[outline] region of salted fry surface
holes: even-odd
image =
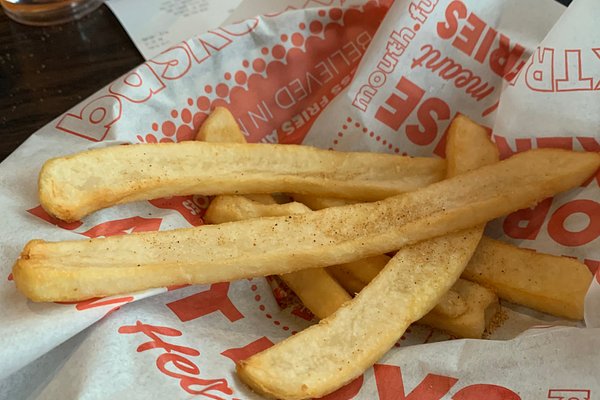
[[[332,392],[360,375],[394,345],[410,324],[425,316],[436,305],[455,283],[475,250],[485,227],[481,225],[463,231],[455,232],[400,249],[375,278],[351,301],[320,323],[238,364],[238,375],[256,391],[267,396],[289,400],[321,397]],[[456,162],[452,174],[458,174],[498,161],[498,151],[481,128],[464,118],[459,117],[451,124],[447,147],[448,158]],[[303,354],[295,354],[304,347]]]
[[[268,194],[276,192],[296,192],[321,196],[348,197],[363,200],[376,200],[419,188],[442,179],[445,172],[445,161],[431,158],[414,158],[385,154],[361,152],[347,153],[329,151],[306,146],[226,143],[207,143],[194,141],[172,144],[168,143],[116,146],[88,151],[47,161],[39,174],[39,194],[41,205],[49,214],[66,221],[78,220],[97,210],[118,204],[178,195]]]
[[[593,278],[592,274],[586,265],[574,259],[539,253],[531,250],[523,249],[489,238],[483,238],[477,250],[464,271],[463,277],[490,288],[496,292],[499,297],[521,305],[557,316],[578,320],[582,320],[584,315],[584,299]]]
[[[305,268],[339,264],[392,251],[413,243],[450,232],[465,229],[531,205],[547,197],[579,185],[595,172],[600,164],[600,155],[593,153],[579,153],[556,149],[539,149],[519,154],[498,163],[430,185],[424,188],[380,201],[326,209],[312,213],[282,217],[258,218],[246,221],[161,232],[143,233],[80,241],[50,242],[35,240],[27,244],[13,270],[17,287],[30,298],[39,301],[70,301],[178,284],[221,282],[249,277],[286,273]]]

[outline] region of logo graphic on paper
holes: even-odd
[[[337,94],[349,84],[352,76],[387,8],[370,2],[361,8],[319,10],[312,21],[298,23],[295,31],[281,35],[276,43],[258,49],[256,58],[249,57],[241,62],[238,68],[224,73],[222,81],[204,85],[202,94],[196,98],[187,98],[184,108],[171,110],[169,121],[151,123],[149,131],[137,134],[138,141],[147,143],[189,140],[213,107],[222,106],[230,109],[250,142],[285,143],[300,143],[316,118]]]
[[[591,400],[591,390],[583,389],[550,389],[548,392],[548,399],[557,400]]]
[[[239,37],[249,34],[258,26],[258,19],[253,18],[208,32],[201,36],[176,45],[170,48],[116,80],[109,87],[103,94],[87,103],[77,112],[64,114],[56,125],[56,129],[94,142],[98,142],[106,139],[112,127],[122,116],[125,108],[135,115],[135,105],[144,103],[150,100],[155,96],[162,93],[171,81],[175,81],[185,77],[194,66],[209,60],[211,56],[230,45]],[[188,130],[183,127],[178,136],[190,135]]]

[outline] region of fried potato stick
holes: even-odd
[[[351,299],[349,293],[357,293],[369,283],[389,261],[390,257],[383,255],[350,263],[355,269],[344,269],[348,264],[326,268],[331,271],[334,279],[322,268],[299,271],[289,274],[280,275],[283,280],[298,296],[306,306],[320,319],[326,318]],[[488,323],[498,309],[498,300],[493,292],[472,282],[460,280],[448,292],[444,294],[440,301],[429,314],[418,322],[442,330],[458,337],[481,338]],[[309,208],[299,203],[290,203],[282,205],[266,206],[241,196],[219,196],[220,201],[211,203],[207,211],[212,215],[207,221],[217,220],[221,223],[259,217],[263,209],[269,216],[278,212],[283,215],[311,212]],[[361,275],[364,270],[374,274],[365,276]],[[356,286],[351,285],[358,281]]]
[[[595,172],[600,164],[600,154],[572,152],[560,149],[537,149],[515,155],[509,159],[406,193],[372,203],[363,203],[284,217],[258,218],[237,222],[160,232],[151,232],[78,241],[49,242],[34,240],[26,245],[13,269],[16,286],[33,301],[71,301],[179,284],[199,284],[286,273],[308,268],[339,264],[386,253],[423,240],[474,226],[533,204],[555,194],[580,185]]]
[[[487,287],[496,292],[500,298],[544,312],[557,316],[580,320],[584,319],[584,299],[593,278],[592,274],[585,264],[573,259],[540,253],[531,250],[523,249],[489,238],[483,238],[476,252],[463,273],[463,277]]]
[[[244,135],[240,129],[234,117],[228,109],[223,107],[216,107],[210,114],[206,120],[202,123],[196,135],[195,140],[197,141],[213,143],[234,143],[243,144],[247,143]],[[247,197],[264,204],[278,204],[270,194],[248,194]]]
[[[330,317],[290,338],[239,363],[237,369],[240,378],[257,392],[272,398],[291,400],[321,397],[330,393],[357,377],[373,364],[394,345],[409,325],[429,313],[457,280],[474,252],[483,233],[483,224],[472,228],[438,237],[400,249],[381,272],[352,300]],[[448,134],[447,151],[448,164],[454,163],[453,174],[459,174],[498,161],[497,147],[488,139],[485,130],[460,115],[452,123]],[[299,354],[300,347],[305,349]]]
[[[392,258],[386,255],[375,256],[349,263],[327,267],[328,272],[351,294],[357,294],[368,285],[387,264]],[[438,314],[450,317],[457,317],[467,311],[467,304],[456,291],[451,290],[443,296],[440,302],[434,309]]]
[[[332,314],[342,304],[352,298],[323,268],[314,268],[312,269],[293,272],[279,276],[313,314],[320,319],[324,318]],[[204,216],[206,222],[214,224],[237,221],[256,217],[275,216],[282,216],[312,211],[300,203],[277,204],[271,195],[254,195],[250,198],[242,196],[216,196],[211,202]],[[200,127],[196,140],[204,140],[210,142],[223,142],[246,143],[244,136],[231,113],[225,108],[217,107]]]
[[[377,200],[428,185],[443,178],[445,171],[445,161],[429,158],[414,158],[385,154],[361,152],[334,152],[306,146],[292,145],[209,143],[191,141],[180,143],[146,144],[101,148],[50,160],[43,165],[39,178],[39,194],[41,205],[49,214],[66,221],[75,221],[97,210],[118,204],[177,195],[268,194],[276,192],[294,192],[324,196],[352,198],[362,200]]]
[[[593,276],[585,264],[570,258],[550,255],[525,249],[484,236],[462,274],[462,278],[475,282],[492,290],[502,299],[556,316],[582,321],[584,310],[584,300]],[[383,269],[389,260],[389,256],[381,255],[340,265],[328,267],[328,272],[350,293],[358,293]],[[450,303],[443,301],[436,308]],[[450,315],[447,310],[441,314]]]

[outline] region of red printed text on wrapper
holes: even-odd
[[[174,338],[183,336],[181,331],[170,327],[150,325],[137,321],[135,325],[120,327],[118,332],[122,334],[136,334],[141,333],[151,340],[140,344],[137,348],[138,353],[155,350],[161,351],[155,361],[157,369],[163,374],[178,381],[180,388],[190,394],[216,400],[225,400],[231,398],[221,396],[234,394],[225,378],[215,379],[200,378],[201,371],[194,359],[200,355],[199,351],[191,347],[176,344],[171,342]]]
[[[535,92],[562,92],[585,91],[600,91],[600,77],[584,71],[597,71],[600,64],[600,48],[594,48],[582,49],[578,48],[556,49],[549,47],[542,47],[536,49],[527,66],[524,79],[525,84],[528,89]]]
[[[381,400],[394,400],[398,399],[407,400],[440,400],[452,392],[460,380],[456,378],[442,375],[432,374],[428,374],[408,393],[406,393],[401,367],[382,364],[376,364],[374,367],[374,372],[379,398]],[[450,397],[454,400],[522,400],[518,394],[511,390],[502,386],[491,384],[472,384],[459,389]]]
[[[56,129],[95,142],[105,140],[112,126],[123,117],[123,102],[135,104],[147,102],[166,88],[169,81],[181,79],[188,74],[193,65],[203,64],[215,54],[229,46],[236,38],[249,34],[258,26],[258,19],[251,19],[237,24],[207,32],[201,36],[174,46],[128,73],[113,83],[109,88],[109,93],[93,99],[82,107],[78,112],[66,113],[56,124]]]
[[[312,21],[298,23],[295,30],[280,35],[279,43],[258,49],[258,54],[243,60],[237,68],[224,73],[222,81],[204,85],[202,94],[196,98],[187,98],[184,108],[171,110],[171,120],[153,122],[148,132],[140,133],[137,138],[142,142],[169,142],[189,139],[214,107],[221,106],[226,107],[232,111],[249,142],[282,143],[300,143],[314,121],[323,110],[350,82],[352,76],[387,8],[371,2],[361,8],[319,10]]]

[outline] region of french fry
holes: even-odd
[[[332,207],[345,206],[343,205],[355,204],[360,201],[339,198],[323,197],[318,197],[309,195],[297,194],[291,194],[292,198],[297,202],[299,202],[307,206],[312,210],[319,210]]]
[[[13,269],[15,284],[26,296],[37,301],[73,301],[172,285],[220,282],[252,277],[287,273],[302,269],[339,264],[386,253],[423,240],[474,226],[533,204],[555,194],[580,185],[595,172],[600,164],[600,154],[572,152],[560,149],[537,149],[517,154],[506,160],[406,193],[372,203],[363,203],[284,217],[259,218],[220,225],[211,225],[161,232],[151,232],[79,241],[49,242],[34,240],[26,245]]]
[[[236,221],[259,217],[263,217],[284,216],[294,214],[299,214],[307,212],[307,207],[300,203],[293,202],[282,204],[266,204],[249,198],[240,196],[221,195],[214,198],[208,208],[203,218],[207,223],[214,224]]]
[[[349,153],[328,151],[307,146],[293,145],[210,143],[192,141],[179,143],[148,144],[107,147],[49,160],[43,165],[39,178],[39,194],[41,205],[49,214],[66,221],[75,221],[97,210],[118,204],[176,195],[270,194],[276,192],[295,192],[324,196],[352,198],[362,200],[377,200],[428,185],[443,178],[445,171],[445,161],[429,158],[413,158],[386,154],[359,152]]]
[[[210,114],[206,120],[202,123],[196,135],[195,140],[198,141],[214,143],[235,143],[242,144],[247,143],[244,135],[240,129],[234,117],[229,110],[223,107],[216,107]],[[278,204],[270,194],[248,194],[247,197],[264,204]]]
[[[492,289],[503,299],[557,316],[578,320],[582,320],[584,316],[584,299],[593,278],[592,274],[586,266],[574,259],[539,253],[531,250],[522,249],[490,238],[483,238],[476,252],[463,273],[463,277]]]
[[[355,268],[340,276],[337,272],[344,269],[348,264],[327,268],[327,272],[331,270],[335,280],[321,268],[317,268],[281,275],[285,283],[296,293],[306,306],[320,319],[327,317],[352,298],[347,293],[356,293],[366,286],[389,261],[390,257],[383,255],[348,263]],[[446,293],[428,316],[419,322],[435,328],[444,330],[455,336],[474,338],[481,338],[492,310],[497,310],[498,302],[497,298],[490,290],[482,288],[477,290],[471,286],[480,286],[471,282],[458,283]],[[206,213],[212,216],[207,221],[221,223],[259,217],[263,211],[269,215],[273,215],[278,211],[283,215],[311,212],[309,208],[299,203],[290,203],[286,204],[294,207],[281,208],[282,205],[266,206],[241,196],[220,196],[225,202],[211,203]],[[357,290],[353,291],[348,286],[347,278],[358,281]],[[487,294],[486,302],[482,301],[482,292]],[[365,271],[369,272],[361,275]]]
[[[293,290],[307,308],[316,316],[321,319],[330,315],[342,304],[351,299],[348,293],[322,268],[315,268],[310,270],[303,270],[280,275],[281,279]],[[215,224],[242,220],[256,217],[288,215],[310,211],[307,207],[299,203],[277,204],[271,195],[253,195],[252,199],[248,196],[216,196],[211,202],[204,216],[206,222]],[[211,142],[228,142],[245,143],[246,141],[233,116],[227,109],[218,106],[200,127],[196,140],[203,140]]]
[[[443,313],[438,312],[437,307],[420,319],[417,323],[432,326],[435,322],[435,327],[457,337],[466,338],[481,338],[486,328],[490,326],[491,321],[500,309],[500,306],[497,295],[492,291],[478,284],[460,278],[452,287],[452,289],[449,293],[455,293],[464,305],[465,311],[459,315],[453,316],[449,316],[447,312]],[[448,304],[448,301],[437,304]]]
[[[462,278],[478,283],[492,290],[502,299],[556,316],[577,320],[583,320],[584,300],[593,276],[586,265],[574,259],[539,253],[495,240],[484,236],[462,274]],[[329,272],[349,293],[359,293],[387,264],[389,257],[383,255],[327,268]],[[437,307],[449,303],[441,302]]]
[[[352,298],[341,285],[328,274],[324,268],[312,268],[279,275],[286,284],[300,299],[311,312],[320,319],[327,317],[343,304]],[[212,224],[217,224],[245,220],[251,218],[270,216],[282,216],[312,212],[307,207],[300,203],[274,204],[266,205],[242,196],[217,196],[211,203],[205,214],[205,221]]]
[[[391,348],[410,324],[425,316],[439,301],[457,280],[475,250],[483,232],[483,224],[472,228],[438,237],[400,249],[381,272],[352,300],[330,317],[294,336],[237,364],[238,376],[255,391],[266,396],[286,400],[305,399],[327,395],[357,377],[373,364]],[[452,123],[448,134],[447,155],[455,164],[452,174],[460,174],[481,166],[493,163],[498,160],[498,151],[487,137],[485,130],[459,115]],[[471,150],[480,146],[480,150]]]
[[[328,272],[350,293],[358,293],[373,280],[378,273],[385,267],[391,258],[385,255],[373,257],[327,268]],[[466,302],[458,292],[453,288],[445,294],[440,302],[433,308],[437,315],[444,315],[451,318],[464,314],[468,310]],[[434,325],[429,325],[436,328],[440,328]],[[473,337],[473,333],[467,337]]]
[[[206,120],[202,123],[196,135],[195,140],[197,141],[215,143],[234,143],[243,144],[247,143],[244,135],[240,129],[234,117],[229,110],[223,107],[216,107],[210,114]]]
[[[500,298],[546,313],[575,320],[582,320],[584,316],[584,300],[593,276],[584,264],[572,259],[544,254],[522,249],[510,244],[500,242],[484,236],[480,242],[474,255],[463,273],[462,277],[492,289]],[[386,264],[389,259],[385,256],[377,256],[364,260],[359,260],[344,265],[328,267],[328,271],[351,293],[357,293],[373,279]],[[316,210],[348,204],[354,204],[352,200],[345,203],[343,199],[322,198],[306,195],[294,195],[293,198]],[[456,170],[456,158],[450,157],[448,163],[448,171],[451,175]],[[475,154],[472,159],[477,159]]]

